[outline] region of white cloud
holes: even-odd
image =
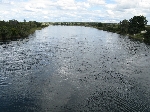
[[[88,0],[89,3],[95,5],[104,5],[105,4],[105,0]]]
[[[135,8],[137,7],[139,2],[136,2],[139,0],[129,0],[131,1],[127,0],[116,0],[117,4],[117,7],[120,8],[124,9]]]
[[[34,10],[30,5],[26,5],[25,8],[25,10],[30,11],[34,11]]]
[[[115,15],[113,11],[111,10],[107,10],[107,13],[110,15]]]
[[[150,7],[150,1],[148,0],[86,0],[82,1],[70,0],[36,0],[36,3],[35,0],[3,0],[0,4],[0,11],[1,15],[0,18],[1,20],[18,19],[19,21],[23,21],[23,19],[31,20],[42,21],[91,21],[112,22],[118,22],[124,19],[129,19],[134,16],[137,15],[143,15],[147,17],[147,19],[150,19],[150,13],[149,15],[150,10],[149,5]]]
[[[134,16],[143,15],[147,17],[148,18],[150,17],[148,8],[150,5],[150,1],[148,0],[115,0],[115,3],[111,4],[107,4],[106,7],[107,10],[110,10],[115,13],[113,14],[111,14],[110,13],[109,11],[110,17],[112,17],[111,15],[114,17],[116,16],[117,17],[121,19],[119,20],[128,19],[129,19]]]
[[[42,11],[42,13],[46,15],[50,13],[47,11]]]
[[[44,16],[44,19],[48,19],[49,17],[48,16]]]

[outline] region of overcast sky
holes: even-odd
[[[85,22],[89,21],[100,22],[118,22],[124,19],[129,19],[133,17],[133,16],[144,15],[147,19],[149,21],[148,24],[150,24],[150,0],[0,0],[0,20],[4,20],[7,21],[13,19],[15,19],[19,21],[23,21],[25,19],[28,21],[33,21],[33,20],[37,21],[46,22],[54,22],[59,21],[63,22],[68,21],[78,21]]]

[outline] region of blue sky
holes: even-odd
[[[117,23],[122,20],[125,19],[129,19],[133,17],[134,16],[142,15],[146,16],[147,20],[149,21],[148,24],[150,23],[150,0],[0,0],[0,20],[3,20],[7,21],[13,19],[17,19],[18,21],[22,21],[25,19],[28,21],[32,20],[44,22],[56,22],[61,21],[59,22],[72,21],[89,22],[93,21],[98,22],[112,22]]]

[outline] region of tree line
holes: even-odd
[[[10,20],[7,22],[3,20],[4,21],[0,21],[0,40],[11,39],[16,39],[24,37],[26,37],[30,34],[34,32],[37,28],[41,28],[46,26],[41,25],[43,24],[35,21],[31,21],[27,22],[24,20],[24,22],[19,22],[16,20]]]
[[[97,26],[98,28],[103,30],[117,33],[121,34],[125,35],[123,34],[127,34],[132,37],[136,38],[140,40],[144,40],[146,42],[150,43],[150,27],[146,26],[148,21],[147,21],[146,17],[139,15],[141,16],[135,16],[132,18],[128,20],[125,19],[121,21],[117,24],[100,23],[97,24]]]

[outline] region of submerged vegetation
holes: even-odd
[[[34,33],[36,31],[34,30],[40,29],[47,26],[48,25],[43,25],[43,24],[39,22],[33,21],[26,22],[26,20],[23,21],[25,22],[19,22],[16,20],[9,20],[8,22],[2,21],[0,21],[0,40],[6,40],[10,39],[10,40],[14,39],[18,39],[21,38],[26,37],[30,34]]]

